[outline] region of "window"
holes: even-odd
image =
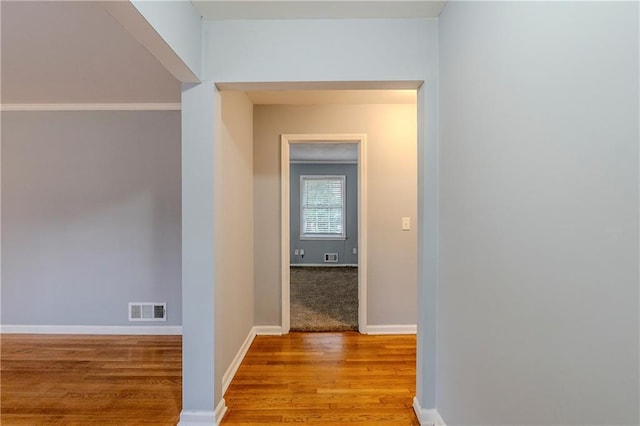
[[[300,177],[301,195],[301,239],[310,238],[344,239],[346,237],[345,228],[345,176],[311,175],[303,175]]]

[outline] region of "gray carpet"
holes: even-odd
[[[292,331],[335,331],[358,330],[358,267],[292,267],[290,278],[290,327]]]

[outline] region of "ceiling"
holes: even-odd
[[[416,104],[417,90],[292,90],[288,91],[250,91],[246,93],[253,103],[258,105],[267,104],[277,105],[282,104],[320,105],[327,104]]]
[[[387,18],[431,18],[438,17],[447,1],[427,1],[423,0],[403,1],[267,1],[229,1],[209,0],[192,2],[201,15],[207,20],[242,19],[310,19]]]
[[[315,142],[311,143],[296,143],[290,145],[290,162],[321,162],[325,163],[338,162],[356,162],[358,158],[358,144],[354,143],[330,143]]]
[[[99,1],[14,1],[0,0],[0,80],[0,104],[117,103],[180,103],[181,84],[105,10]],[[250,2],[238,1],[201,1],[193,3],[207,19],[332,18],[355,18],[421,16],[437,16],[446,2],[412,1],[265,1]],[[335,91],[253,91],[248,94],[255,104],[304,104],[415,103],[415,91]]]

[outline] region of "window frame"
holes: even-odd
[[[346,175],[319,175],[300,175],[300,195],[299,208],[300,212],[299,223],[299,240],[320,240],[324,241],[335,240],[347,240],[346,217]],[[342,211],[342,234],[334,233],[329,234],[315,233],[304,233],[304,193],[305,187],[304,182],[308,180],[328,180],[330,179],[339,180],[342,188],[342,203],[341,207]]]

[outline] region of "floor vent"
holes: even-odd
[[[149,303],[131,302],[129,305],[129,321],[166,321],[166,303]]]
[[[324,262],[335,263],[339,262],[338,261],[338,253],[325,253],[324,256]]]

